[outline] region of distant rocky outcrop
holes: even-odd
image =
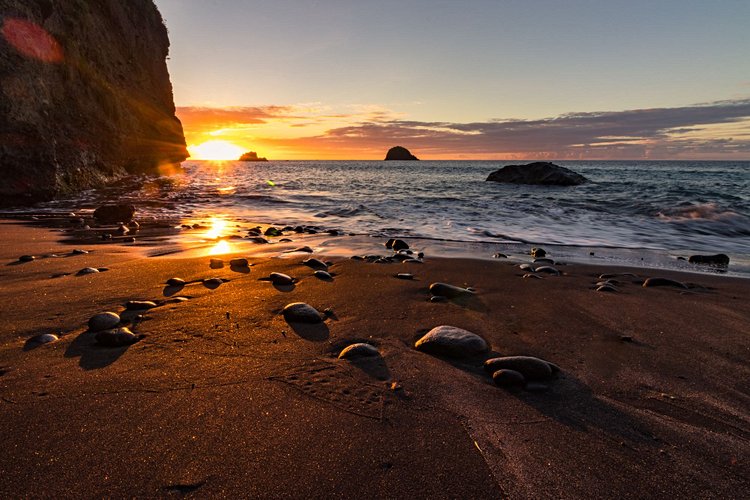
[[[251,151],[241,155],[241,156],[238,161],[253,162],[263,162],[268,161],[267,158],[263,157],[258,157],[256,152]]]
[[[160,14],[152,0],[117,0],[77,1],[47,0],[0,0],[0,128],[0,205],[17,204],[52,198],[104,183],[131,173],[158,172],[161,167],[179,163],[188,156],[181,122],[176,118],[171,85],[166,63],[169,46],[168,34]]]
[[[589,181],[585,177],[569,169],[547,162],[534,162],[529,164],[519,165],[508,165],[490,174],[486,180],[503,183],[520,184],[565,186],[579,185]]]
[[[414,161],[419,160],[416,156],[412,155],[410,151],[403,147],[399,146],[395,146],[388,150],[387,154],[385,158],[386,161],[392,160],[407,161]]]

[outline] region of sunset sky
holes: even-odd
[[[746,1],[593,1],[475,0],[466,2],[433,0],[338,1],[156,0],[168,26],[172,46],[169,63],[178,110],[191,151],[198,157],[203,143],[252,151],[272,159],[381,159],[390,146],[402,144],[423,159],[611,158],[750,159],[750,3]]]

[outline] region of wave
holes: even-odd
[[[708,203],[696,204],[685,206],[677,207],[656,213],[658,218],[665,221],[681,221],[696,220],[725,221],[736,218],[740,218],[744,216],[731,210],[722,209],[717,203],[712,202]]]
[[[333,209],[321,211],[315,214],[314,217],[319,218],[326,218],[330,216],[345,217],[352,217],[360,215],[373,215],[382,219],[384,217],[374,212],[365,206],[361,204],[357,206],[346,205]]]

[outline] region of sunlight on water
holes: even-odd
[[[211,226],[206,233],[205,237],[209,239],[215,239],[219,238],[223,236],[227,225],[227,221],[225,219],[216,217],[212,217],[210,221]]]
[[[230,253],[232,251],[231,246],[229,242],[225,240],[220,240],[213,246],[208,250],[207,255],[218,255]]]

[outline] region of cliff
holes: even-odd
[[[0,204],[8,205],[47,199],[104,183],[130,173],[157,172],[162,166],[179,163],[188,156],[181,124],[176,117],[166,60],[169,48],[168,34],[160,14],[151,0],[0,0]]]

